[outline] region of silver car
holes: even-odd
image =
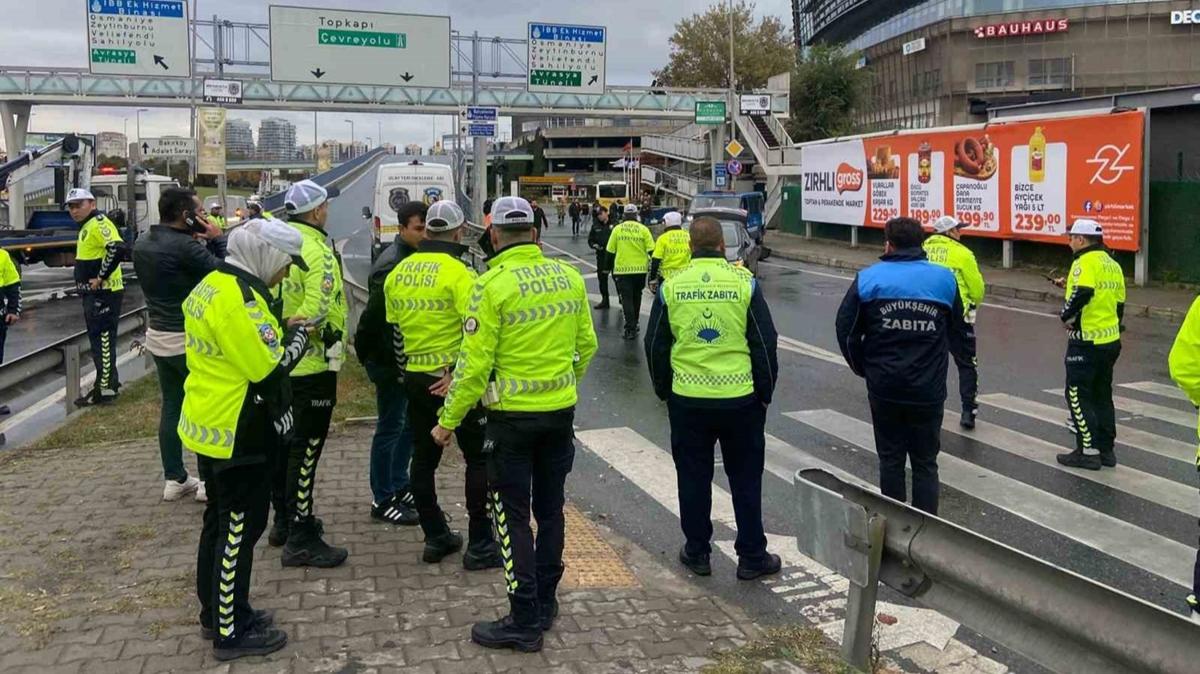
[[[696,217],[711,217],[721,222],[724,238],[726,259],[731,263],[740,263],[758,277],[759,260],[763,258],[763,248],[749,234],[746,226],[747,212],[741,209],[723,208],[704,208],[691,211],[683,226],[688,230]]]

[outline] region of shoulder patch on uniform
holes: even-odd
[[[270,324],[264,323],[259,325],[258,330],[260,338],[267,346],[273,349],[279,347],[279,341],[277,332]]]
[[[465,319],[463,328],[465,333],[471,335],[475,334],[479,327],[478,319],[472,316]]]
[[[1073,269],[1072,274],[1077,277],[1081,275],[1082,273],[1082,266],[1077,266]]]
[[[97,213],[95,217],[97,222],[103,222],[107,219],[105,215],[101,213]]]
[[[334,277],[332,273],[327,273],[323,275],[322,284],[322,291],[326,293],[331,292],[334,286]]]

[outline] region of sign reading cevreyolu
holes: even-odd
[[[1090,217],[1103,224],[1106,245],[1119,250],[1137,250],[1140,245],[1143,157],[1143,113],[1136,112],[973,126],[933,133],[913,132],[806,145],[802,149],[803,182],[802,213],[806,221],[880,227],[891,218],[906,214],[928,226],[939,217],[948,214],[967,224],[964,233],[969,235],[1061,243],[1074,218]]]

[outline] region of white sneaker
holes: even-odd
[[[201,503],[207,503],[207,498],[205,482],[201,481],[199,483],[194,496],[195,501]]]
[[[164,485],[163,496],[163,501],[177,501],[186,495],[197,491],[201,484],[200,480],[193,476],[189,476],[182,484],[173,480],[166,480]]]

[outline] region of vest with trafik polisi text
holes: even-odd
[[[690,235],[687,231],[680,228],[672,228],[663,232],[656,241],[652,257],[660,261],[659,272],[664,280],[671,278],[687,267],[692,258],[690,246]]]
[[[689,266],[666,281],[660,291],[667,313],[674,340],[671,351],[671,365],[673,373],[672,392],[679,396],[710,399],[728,399],[749,396],[755,391],[749,347],[746,339],[747,317],[755,282],[751,277],[737,270],[722,257],[700,257],[692,260]]]
[[[458,357],[469,300],[477,274],[456,256],[467,249],[453,242],[423,241],[416,252],[405,258],[388,275],[384,284],[387,322],[397,327],[403,339],[407,370],[422,373],[436,372],[454,365]]]
[[[1076,288],[1083,287],[1092,288],[1094,293],[1072,325],[1068,337],[1073,342],[1099,345],[1120,341],[1120,319],[1117,308],[1118,304],[1124,303],[1126,298],[1124,275],[1120,265],[1103,250],[1089,250],[1077,256],[1067,277],[1065,291],[1067,302],[1071,300]]]

